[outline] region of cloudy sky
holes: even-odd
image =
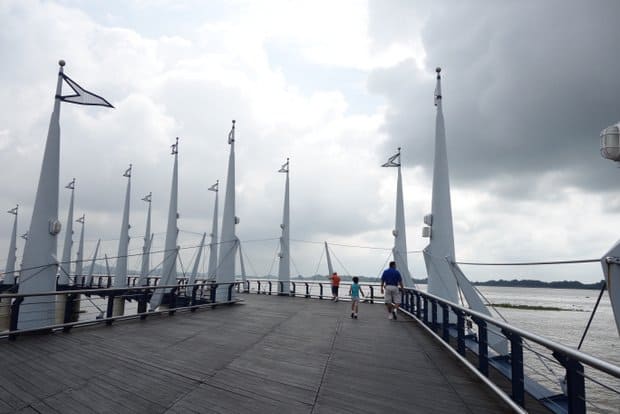
[[[75,215],[86,214],[86,258],[92,255],[98,237],[109,257],[116,254],[126,179],[121,175],[129,163],[133,164],[130,250],[140,251],[147,207],[139,198],[153,191],[155,246],[163,246],[172,164],[170,145],[180,136],[179,241],[184,248],[182,268],[187,270],[202,233],[210,231],[214,194],[206,189],[219,178],[224,188],[228,151],[227,136],[232,118],[237,120],[237,213],[250,275],[278,272],[275,256],[282,212],[284,175],[276,172],[288,156],[291,160],[292,271],[296,274],[327,273],[320,242],[331,241],[337,268],[343,273],[377,276],[389,258],[394,222],[396,170],[379,167],[400,145],[402,152],[409,257],[414,277],[426,276],[419,252],[428,242],[421,237],[422,217],[430,211],[435,108],[433,104],[434,67],[441,66],[455,229],[457,259],[488,262],[587,259],[601,257],[618,238],[620,218],[620,169],[599,156],[599,132],[620,119],[620,56],[618,52],[620,4],[616,1],[469,1],[311,1],[77,1],[4,0],[0,4],[0,50],[3,66],[0,72],[0,162],[2,166],[0,205],[7,210],[20,203],[19,234],[28,228],[51,110],[59,58],[67,60],[66,73],[86,88],[104,96],[117,107],[112,110],[63,104],[61,116],[61,184],[77,179]],[[472,280],[506,277],[596,281],[603,277],[596,264],[534,267],[463,267]],[[0,221],[0,268],[5,264],[12,217],[7,213]],[[61,188],[60,220],[65,223],[70,191]]]

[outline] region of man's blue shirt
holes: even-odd
[[[398,286],[402,279],[400,272],[394,268],[387,268],[383,273],[381,279],[386,285],[391,285]]]

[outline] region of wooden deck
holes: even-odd
[[[0,412],[41,413],[80,413],[99,412],[122,413],[374,413],[492,413],[511,412],[480,381],[463,370],[458,361],[443,350],[414,322],[402,317],[395,321],[388,321],[383,305],[361,304],[359,320],[350,319],[349,303],[259,295],[241,295],[245,303],[172,316],[154,316],[145,321],[116,322],[112,327],[102,326],[74,329],[71,333],[19,337],[16,342],[0,341]]]

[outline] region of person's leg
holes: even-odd
[[[334,294],[335,298],[334,301],[338,302],[338,296],[339,286],[335,286],[334,289]]]

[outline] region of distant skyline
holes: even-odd
[[[487,2],[377,1],[301,2],[277,1],[9,0],[0,3],[0,49],[4,64],[0,76],[0,162],[3,167],[0,207],[4,212],[20,204],[18,235],[28,230],[52,104],[59,58],[67,61],[65,72],[81,85],[111,101],[115,110],[62,104],[60,220],[65,225],[70,193],[63,186],[76,177],[75,218],[86,215],[86,259],[92,256],[97,238],[103,239],[101,255],[115,256],[119,236],[127,165],[133,164],[130,253],[141,252],[147,204],[139,200],[152,191],[154,251],[163,247],[173,159],[168,149],[179,136],[179,243],[184,247],[178,272],[188,271],[203,232],[210,233],[214,194],[206,189],[220,179],[220,214],[223,209],[230,123],[236,119],[238,237],[242,240],[249,275],[277,274],[277,252],[285,182],[278,169],[290,156],[291,276],[327,273],[322,241],[332,243],[334,266],[343,274],[378,276],[389,259],[395,215],[396,170],[379,167],[402,146],[403,179],[410,268],[413,278],[427,277],[420,252],[429,241],[421,237],[424,215],[430,212],[435,110],[433,99],[435,66],[441,67],[457,258],[461,261],[506,262],[600,258],[620,237],[620,169],[599,155],[599,132],[620,119],[619,3],[615,1],[519,1]],[[577,280],[587,284],[604,278],[599,265],[595,264],[529,267],[462,266],[471,280],[508,279]],[[13,215],[0,215],[0,269],[5,265]],[[74,258],[80,226],[74,222]],[[131,257],[128,267],[139,270],[139,260]],[[18,239],[18,264],[23,250],[23,239]],[[63,231],[59,236],[59,258],[62,253]]]

